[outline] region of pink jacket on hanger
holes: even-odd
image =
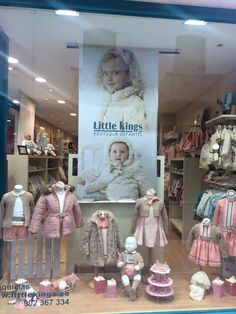
[[[60,207],[59,200],[55,191],[54,185],[50,188],[42,195],[40,197],[36,205],[34,213],[28,230],[32,233],[37,233],[39,230],[42,222],[42,229],[41,234],[48,238],[58,238],[62,236],[68,235],[77,228],[81,227],[83,224],[83,219],[78,201],[72,192],[70,191],[67,185],[65,189],[65,193],[64,207],[62,213],[60,213]]]

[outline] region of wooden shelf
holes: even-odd
[[[217,187],[227,187],[225,188],[229,187],[232,188],[236,188],[236,184],[231,183],[233,184],[222,182],[217,182],[212,180],[208,181],[209,180],[204,180],[204,182],[205,184]]]
[[[219,124],[219,125],[224,124],[229,124],[233,122],[235,124],[236,119],[236,115],[221,115],[205,122],[206,125],[210,125],[210,124],[214,125]]]
[[[182,235],[183,231],[183,221],[180,219],[174,218],[170,218],[170,222]]]
[[[37,169],[33,170],[29,170],[29,173],[33,173],[45,171],[45,169]]]
[[[179,175],[183,176],[183,172],[173,171],[170,172],[177,175]]]
[[[26,190],[30,189],[32,193],[34,191],[34,187],[32,187],[32,177],[36,176],[41,178],[45,185],[48,183],[48,174],[53,175],[55,180],[60,180],[59,173],[59,167],[61,164],[62,158],[58,156],[55,157],[51,156],[42,156],[20,155],[7,155],[8,163],[8,190],[12,190],[16,182],[23,185],[24,189]]]
[[[199,168],[199,158],[190,158],[186,157],[181,159],[171,159],[170,164],[171,171],[170,172],[170,184],[171,188],[175,180],[178,179],[183,181],[183,190],[182,195],[181,204],[178,203],[174,197],[169,196],[169,220],[171,226],[179,231],[181,235],[182,244],[185,245],[188,237],[189,232],[191,228],[195,222],[193,218],[193,210],[195,201],[198,195],[202,188],[203,179],[205,175],[205,171]]]

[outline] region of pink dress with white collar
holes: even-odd
[[[219,244],[216,242],[212,241],[211,234],[212,224],[204,225],[203,223],[199,223],[197,226],[199,227],[199,234],[197,238],[193,241],[189,255],[189,259],[199,265],[204,266],[220,267],[221,265],[221,256]]]

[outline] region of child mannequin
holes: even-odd
[[[93,182],[84,185],[83,191],[87,196],[89,195],[93,196],[93,193],[98,193],[106,199],[112,200],[129,199],[137,199],[141,196],[145,195],[146,190],[150,187],[148,180],[145,176],[143,168],[138,159],[131,144],[127,141],[116,139],[108,144],[106,153],[107,157],[104,169],[101,175],[96,178]],[[79,197],[83,196],[82,192]]]
[[[228,190],[226,198],[224,198],[220,200],[216,203],[215,211],[212,223],[220,229],[223,235],[227,249],[228,254],[231,256],[236,256],[236,248],[235,244],[236,238],[236,191],[232,190]]]
[[[137,297],[137,289],[140,284],[141,280],[141,270],[143,269],[144,265],[143,259],[141,255],[137,252],[136,253],[137,244],[136,239],[133,237],[127,237],[125,241],[125,251],[120,254],[117,262],[117,266],[122,269],[121,270],[121,279],[124,286],[126,292],[131,300],[134,301]]]
[[[31,135],[25,135],[24,138],[26,138],[22,141],[22,145],[26,146],[28,154],[31,154],[36,153],[37,155],[41,155],[41,152],[38,148],[37,150],[37,146],[33,140],[32,141]]]
[[[28,227],[30,223],[32,214],[34,207],[34,202],[32,194],[28,192],[24,191],[23,186],[21,185],[15,185],[13,190],[3,195],[1,202],[0,215],[0,238],[2,237],[1,233],[3,227],[3,237],[4,241],[23,240],[27,238],[28,232]]]
[[[40,197],[37,202],[31,222],[29,230],[32,234],[36,234],[40,230],[41,222],[43,221],[42,231],[42,235],[48,238],[59,238],[71,234],[76,228],[80,228],[83,224],[83,219],[79,204],[76,198],[70,189],[70,186],[65,185],[62,181],[58,181],[57,183],[53,185],[45,191]]]
[[[227,257],[227,253],[225,245],[223,236],[219,229],[215,226],[211,224],[210,219],[204,218],[202,222],[198,224],[194,225],[190,231],[187,243],[187,247],[190,249],[189,258],[192,261],[201,266],[208,266],[217,267],[221,266],[221,257]]]
[[[103,267],[107,264],[112,263],[116,260],[117,253],[123,248],[123,242],[122,238],[117,221],[115,217],[112,212],[104,210],[97,210],[91,217],[86,224],[83,236],[83,247],[88,260],[90,264],[96,267]]]
[[[109,49],[103,56],[98,66],[97,75],[97,79],[98,85],[104,89],[107,93],[107,94],[100,117],[101,121],[126,122],[140,124],[145,128],[146,126],[146,115],[144,101],[143,103],[144,85],[138,63],[133,52],[127,49]]]
[[[139,245],[144,245],[147,247],[152,248],[159,244],[163,248],[168,242],[166,236],[168,233],[168,219],[166,210],[164,202],[158,198],[155,194],[155,190],[151,188],[146,191],[146,195],[138,200],[133,211],[132,219],[131,232],[136,239]]]

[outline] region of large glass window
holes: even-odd
[[[0,219],[4,232],[3,237],[6,250],[4,276],[0,283],[0,302],[3,313],[27,307],[36,312],[37,305],[45,307],[45,311],[58,311],[58,305],[72,314],[79,308],[80,313],[164,311],[181,309],[234,308],[235,263],[236,249],[234,244],[235,230],[235,125],[236,89],[235,60],[235,24],[209,23],[204,26],[186,25],[180,20],[82,13],[78,16],[61,16],[50,10],[21,9],[0,7],[0,26],[9,38],[9,56],[15,58],[9,65],[9,100],[19,101],[20,112],[10,107],[8,115],[8,190],[19,201],[13,206],[14,214],[8,222],[5,213]],[[139,247],[126,241],[126,252],[123,245],[128,236],[135,236]],[[23,191],[29,191],[27,207],[22,200]],[[56,199],[55,208],[49,204],[53,189]],[[4,195],[4,213],[9,212],[8,201]],[[132,266],[140,257],[137,252],[144,258],[137,267]],[[65,188],[71,200],[66,203]],[[5,298],[3,290],[7,290],[9,298]],[[10,309],[9,300],[16,304]],[[13,220],[16,228],[11,229]],[[41,189],[47,185],[46,192]],[[227,213],[221,209],[227,207]]]

